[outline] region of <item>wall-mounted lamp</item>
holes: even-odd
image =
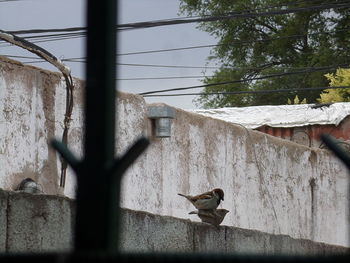
[[[148,106],[148,112],[147,116],[153,121],[154,121],[154,134],[156,137],[160,137],[162,138],[171,136],[171,124],[172,120],[170,120],[175,118],[175,110],[172,108],[166,105],[150,105],[152,106]]]

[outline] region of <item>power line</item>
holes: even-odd
[[[124,63],[117,63],[118,66],[124,66],[141,67],[145,67],[162,68],[174,68],[191,69],[218,69],[221,67],[207,66],[195,66],[177,65],[168,65],[150,64],[142,64]]]
[[[183,96],[190,96],[209,95],[207,96],[214,95],[229,95],[250,94],[262,94],[286,92],[305,91],[321,90],[330,89],[339,89],[350,88],[350,86],[338,86],[334,87],[322,87],[306,88],[290,89],[286,89],[266,90],[244,91],[221,92],[216,92],[206,93],[202,92],[198,93],[186,93],[170,94],[150,95],[142,95],[142,93],[138,94],[143,96],[144,97],[162,97]]]
[[[139,55],[144,54],[148,54],[168,52],[187,50],[206,48],[222,46],[245,44],[255,42],[266,42],[284,39],[302,38],[306,36],[309,36],[325,34],[332,34],[347,31],[350,29],[350,26],[345,28],[333,31],[317,32],[306,34],[298,34],[286,36],[271,38],[252,40],[241,40],[233,41],[227,44],[217,44],[203,45],[184,47],[164,49],[152,50],[141,51],[115,54],[118,56]],[[55,38],[53,34],[49,35],[45,35],[45,39],[34,41],[31,42],[34,43],[53,41],[71,39],[81,37],[81,33],[74,33],[71,38],[65,34],[58,34],[62,36]],[[39,38],[43,36],[29,36],[24,39],[33,38]],[[73,60],[82,60],[86,57],[80,57],[78,58],[70,58]],[[1,47],[8,46],[12,46],[7,43]]]
[[[122,81],[137,81],[154,80],[161,80],[178,79],[202,79],[208,77],[214,77],[212,76],[171,76],[167,77],[150,77],[132,78],[119,78],[115,80]]]
[[[349,31],[350,27],[346,27],[346,28],[333,31],[317,32],[306,34],[298,34],[286,36],[271,38],[262,39],[250,40],[242,40],[232,41],[231,43],[202,45],[185,47],[174,48],[164,49],[155,50],[141,51],[135,52],[121,53],[116,55],[121,56],[134,55],[147,54],[165,52],[171,52],[175,51],[188,50],[204,48],[216,47],[221,46],[225,46],[237,44],[244,44],[258,42],[266,42],[285,39],[294,38],[303,38],[303,37],[316,35],[327,34],[339,33],[340,32]]]
[[[210,22],[218,21],[237,18],[252,18],[262,16],[271,16],[302,12],[319,10],[330,9],[335,9],[346,8],[350,7],[350,3],[346,2],[338,3],[325,4],[303,7],[297,7],[293,8],[270,11],[264,12],[256,12],[254,13],[249,10],[245,12],[238,13],[234,13],[229,15],[209,16],[198,18],[178,18],[150,21],[130,23],[120,24],[116,25],[116,30],[122,30],[141,29],[165,26],[185,24],[193,23]],[[68,27],[70,28],[50,29],[35,29],[25,30],[9,31],[6,33],[15,34],[45,33],[56,32],[70,32],[85,31],[82,33],[86,34],[86,27]]]
[[[123,53],[117,54],[117,56],[125,56],[132,55],[149,54],[154,53],[171,52],[175,51],[188,50],[197,49],[213,47],[219,46],[222,44],[212,44],[208,45],[203,45],[184,47],[175,48],[163,49],[154,50],[142,51],[133,52]]]
[[[129,78],[117,79],[120,80],[147,80],[166,79],[170,79],[191,78],[195,78],[214,77],[212,76],[196,75],[198,76],[178,76],[156,77],[151,77]],[[141,64],[129,64],[117,63],[117,65],[121,66],[125,65],[130,66],[134,66],[159,67],[164,67],[187,68],[185,67],[205,69],[209,67],[201,66],[193,66],[171,65],[163,65]],[[324,70],[324,67],[282,67],[278,67],[273,69],[278,69],[283,70],[281,69],[296,70],[314,70],[318,71],[320,69]],[[11,58],[35,59],[40,61],[21,62],[25,64],[29,63],[44,63],[41,58],[37,57],[20,56],[14,55],[10,55],[4,54],[4,56]],[[258,70],[262,67],[245,67],[247,68],[239,67],[223,67],[225,68],[235,70]],[[80,58],[68,58],[66,59],[61,59],[61,61],[68,62],[84,62],[82,61],[74,61]],[[330,68],[341,67],[345,67],[350,66],[347,64],[338,64],[340,65],[335,65]],[[211,67],[214,68],[223,68],[221,67]],[[329,69],[328,67],[325,69]]]
[[[29,29],[25,30],[7,31],[7,33],[8,33],[16,35],[27,34],[37,34],[44,33],[67,32],[71,32],[84,31],[80,33],[82,33],[86,34],[86,27],[69,27],[65,28],[47,29]]]
[[[350,65],[348,64],[339,64],[341,65],[336,65],[324,67],[311,68],[307,70],[299,71],[287,72],[279,73],[268,75],[252,78],[250,78],[239,80],[222,82],[216,83],[212,83],[206,84],[187,87],[177,88],[159,90],[140,93],[140,95],[147,95],[157,93],[162,93],[172,91],[186,90],[200,88],[230,84],[241,83],[252,81],[265,79],[279,77],[295,75],[302,74],[306,74],[316,72],[321,72],[340,67],[345,67]]]
[[[330,66],[322,67],[278,67],[277,69],[299,70],[300,71],[285,72],[269,75],[246,79],[233,81],[223,82],[196,86],[186,87],[184,88],[168,89],[161,92],[164,92],[176,90],[181,90],[199,88],[211,86],[239,83],[268,78],[285,76],[289,75],[304,74],[315,72],[324,71],[331,69],[342,67],[349,67],[350,62],[349,64],[339,64]],[[117,63],[115,65],[122,66],[150,67],[180,68],[218,69],[223,67],[216,67],[194,66],[172,65],[165,65],[143,64]],[[120,80],[145,80],[168,79],[193,78],[213,77],[211,76],[170,76],[166,77],[153,77],[137,78],[133,78],[117,79]],[[12,58],[36,59],[38,61],[21,62],[25,64],[43,63],[46,61],[41,61],[41,58],[33,57],[10,55],[3,55]],[[253,67],[241,68],[227,67],[227,69],[238,70],[258,70],[262,67]],[[83,62],[81,61],[75,61],[76,58],[69,58],[65,59],[61,59],[61,61],[68,62]]]
[[[218,69],[222,67],[207,66],[209,67],[203,66],[197,66],[177,65],[169,65],[149,64],[143,64],[123,63],[116,63],[116,65],[121,66],[126,66],[145,67],[166,68],[181,68],[202,69]],[[46,63],[47,62],[38,57],[19,56],[15,55],[2,55],[11,58],[36,59],[34,60],[36,61],[31,61],[21,62],[24,64]],[[61,59],[61,61],[68,62],[86,63],[86,61],[80,61],[79,62],[80,58],[68,58],[66,59]],[[180,77],[168,77],[171,78],[182,78]],[[196,76],[191,76],[191,78],[194,78],[198,76]],[[149,79],[156,79],[154,78],[148,78]],[[143,79],[147,79],[147,78],[143,78]]]
[[[151,64],[125,63],[116,63],[117,66],[145,67],[162,68],[169,68],[192,69],[220,69],[243,70],[260,70],[262,67],[247,67],[245,68],[241,67],[237,67],[205,66],[197,66],[177,65],[173,65]],[[350,64],[340,64],[335,66],[319,67],[301,67],[297,68],[289,67],[279,67],[276,69],[302,69],[307,71],[286,72],[280,74],[286,75],[291,75],[303,73],[311,73],[315,71],[322,71],[335,68],[336,67],[346,67]],[[68,59],[61,59],[61,61],[65,62],[86,63],[86,61],[79,61],[77,57],[77,59],[66,58]],[[29,64],[44,63],[46,62],[38,58],[34,58],[38,61],[31,61],[21,62],[24,64]],[[230,82],[226,83],[227,82],[214,85],[232,84],[231,80]],[[257,80],[261,77],[256,77],[258,78],[249,79],[245,81],[252,80]],[[276,76],[281,76],[278,73]],[[237,82],[243,82],[242,80]],[[19,57],[21,56],[16,56]]]
[[[235,18],[252,18],[262,16],[271,16],[302,12],[319,10],[328,9],[333,8],[331,9],[345,8],[350,7],[350,4],[347,2],[343,2],[341,3],[325,4],[306,7],[299,7],[272,11],[256,13],[249,12],[243,13],[237,13],[229,15],[210,16],[201,18],[184,19],[180,19],[166,20],[155,22],[144,22],[124,24],[119,25],[117,29],[120,30],[127,30],[145,28],[174,25],[194,23],[207,22],[220,21]]]
[[[123,66],[140,67],[144,67],[163,68],[172,68],[191,69],[219,69],[222,67],[208,66],[197,66],[177,65],[170,65],[150,64],[146,64],[128,63],[116,63],[117,66]],[[81,61],[73,59],[68,59],[63,59],[61,60],[65,62],[82,63],[86,63],[86,61]],[[25,64],[31,64],[44,63],[47,61],[40,60],[36,60],[38,61],[33,61],[21,62]]]
[[[66,36],[54,37],[50,37],[46,38],[46,37],[41,39],[40,36],[36,37],[39,40],[32,40],[29,42],[34,43],[39,43],[48,42],[57,41],[66,40],[70,40],[82,37],[85,37],[85,35],[73,34],[72,35]],[[8,47],[12,46],[11,44],[7,43],[0,43],[0,47]],[[22,37],[22,38],[27,40],[29,38],[25,37]]]

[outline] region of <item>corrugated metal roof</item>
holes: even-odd
[[[207,109],[189,110],[192,112],[233,123],[240,124],[248,128],[252,128],[252,129],[267,125],[271,127],[298,127],[312,125],[325,125],[330,124],[337,125],[346,117],[350,115],[350,102],[346,103],[336,103],[328,105],[307,104],[289,105],[266,106],[235,107],[215,109]]]

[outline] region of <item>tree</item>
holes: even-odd
[[[321,103],[347,102],[350,102],[350,88],[346,88],[342,89],[327,89],[323,91],[320,95],[320,97],[317,101]],[[337,70],[335,74],[326,74],[325,77],[329,80],[330,84],[330,86],[350,86],[350,69],[347,69],[341,68]]]
[[[241,83],[237,83],[211,86],[204,88],[204,95],[200,96],[196,102],[203,107],[246,106],[252,105],[285,104],[288,98],[293,98],[297,95],[301,98],[305,98],[310,103],[316,102],[321,91],[285,92],[262,94],[218,95],[207,95],[212,92],[245,91],[323,87],[327,86],[327,81],[323,76],[325,71],[313,70],[322,67],[328,67],[327,72],[332,72],[332,66],[341,65],[349,62],[350,54],[346,48],[350,41],[350,33],[347,29],[350,22],[350,8],[339,8],[340,1],[310,0],[306,1],[295,0],[182,0],[180,8],[182,13],[193,16],[207,17],[231,15],[238,14],[242,17],[201,23],[198,27],[219,39],[218,45],[212,50],[212,55],[209,59],[217,60],[221,66],[219,70],[215,71],[213,77],[208,77],[204,80],[204,84],[210,84],[230,81],[245,80]],[[271,13],[276,11],[296,9],[304,8],[302,11],[276,15]],[[274,77],[255,80],[268,75],[277,75]],[[261,15],[246,16],[258,13]]]

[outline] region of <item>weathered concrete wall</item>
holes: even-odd
[[[224,226],[217,229],[209,225],[167,216],[160,216],[145,212],[122,209],[120,250],[127,252],[205,252],[265,254],[312,255],[316,254],[321,255],[346,253],[349,249],[343,247],[314,242],[307,240],[299,240],[283,235],[273,235],[257,231]],[[52,252],[56,251],[65,252],[70,251],[73,246],[73,239],[75,206],[74,201],[64,197],[45,195],[36,195],[19,192],[9,192],[0,190],[0,213],[1,217],[0,246],[0,252]]]
[[[65,111],[65,96],[66,92],[64,82],[59,74],[24,65],[0,56],[0,103],[1,107],[0,114],[0,187],[13,190],[23,179],[30,177],[42,185],[46,193],[57,194],[63,192],[59,187],[59,179],[60,163],[55,152],[48,146],[52,138],[62,138],[63,122]],[[81,108],[75,107],[73,112],[69,138],[75,151],[80,149],[82,115]],[[78,100],[81,96],[80,82],[76,80],[75,94]],[[66,188],[74,192],[74,183]]]
[[[306,147],[232,124],[176,109],[176,117],[173,121],[171,137],[164,139],[152,138],[152,144],[148,149],[127,172],[123,180],[122,195],[122,206],[129,209],[146,211],[156,214],[185,218],[189,218],[188,212],[193,210],[190,203],[177,195],[178,192],[196,194],[217,187],[223,188],[225,192],[225,200],[221,206],[230,210],[223,223],[227,225],[277,234],[289,235],[295,238],[307,239],[333,244],[349,246],[349,173],[341,163],[328,151]],[[65,88],[58,75],[9,61],[2,60],[0,70],[0,102],[3,108],[0,114],[0,134],[2,139],[0,145],[0,187],[10,190],[22,179],[29,176],[41,182],[45,193],[54,194],[61,193],[74,198],[76,184],[74,175],[69,171],[66,188],[63,190],[58,187],[60,165],[57,156],[48,146],[48,141],[54,136],[61,137],[65,102]],[[117,144],[117,154],[123,153],[137,137],[143,134],[151,136],[151,125],[146,115],[147,107],[142,97],[129,94],[120,94],[118,101]],[[77,85],[72,125],[69,134],[70,148],[80,155],[82,136],[82,117],[81,88],[82,82],[76,81]]]
[[[60,197],[49,195],[36,195],[19,192],[8,192],[0,190],[0,217],[1,223],[0,230],[0,251],[5,252],[19,252],[60,251],[69,251],[73,244],[73,240],[72,236],[74,225],[74,202],[64,197]]]
[[[327,151],[305,147],[267,135],[223,122],[177,110],[172,129],[172,137],[168,139],[155,139],[145,155],[129,170],[124,180],[122,206],[133,209],[148,211],[158,214],[189,218],[187,213],[193,209],[190,203],[177,195],[178,192],[196,194],[217,187],[223,188],[226,194],[222,207],[231,211],[223,222],[228,225],[263,231],[276,234],[286,234],[296,238],[302,238],[342,245],[349,245],[349,197],[348,192],[349,174],[342,164]]]
[[[276,255],[282,254],[287,255],[322,255],[344,253],[350,250],[348,248],[325,244],[303,239],[294,239],[286,235],[274,235],[258,231],[238,228],[234,227],[222,226],[218,229],[210,225],[172,217],[155,215],[147,212],[135,211],[124,209],[122,216],[122,230],[121,247],[122,251],[139,252],[194,252],[207,253],[207,252],[220,253]]]

